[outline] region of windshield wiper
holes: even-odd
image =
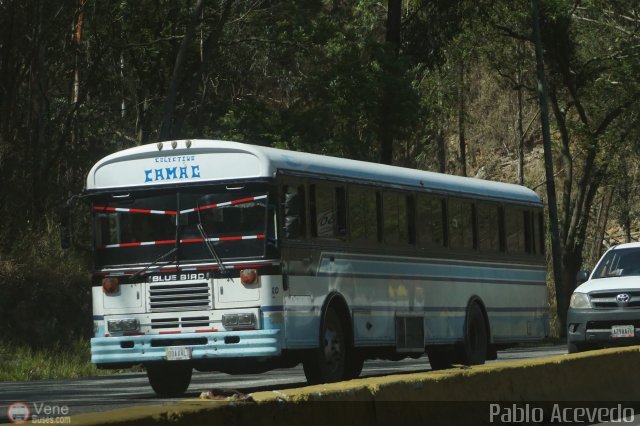
[[[217,253],[215,249],[209,240],[205,231],[201,223],[198,223],[196,226],[200,233],[203,239],[205,245],[211,254],[218,265],[221,273],[226,276],[228,275],[227,269],[225,268],[223,263],[221,259]]]
[[[173,253],[177,251],[177,247],[173,247],[169,252],[163,254],[148,265],[144,268],[138,271],[131,276],[130,279],[131,280],[138,276],[143,274],[159,262]],[[176,261],[172,260],[162,265],[162,266],[166,266]]]

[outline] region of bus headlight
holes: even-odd
[[[121,332],[136,332],[140,330],[140,324],[138,320],[133,318],[124,318],[126,319],[107,320],[107,327],[110,332],[120,333]]]
[[[222,323],[225,328],[246,327],[255,327],[257,322],[255,314],[251,313],[243,313],[239,314],[226,314],[222,316]]]
[[[570,307],[576,309],[586,309],[592,307],[589,295],[584,293],[574,292],[571,297],[570,302]]]

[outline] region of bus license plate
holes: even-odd
[[[635,329],[633,325],[615,325],[611,327],[611,334],[612,338],[616,338],[635,337]]]
[[[169,361],[186,360],[190,360],[192,355],[192,348],[188,347],[167,347],[165,350],[166,359]]]

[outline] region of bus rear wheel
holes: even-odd
[[[345,379],[354,379],[359,377],[362,371],[364,364],[364,356],[355,350],[352,350],[347,353],[348,356],[345,375]]]
[[[340,381],[345,379],[347,375],[347,343],[346,334],[340,317],[336,311],[330,306],[326,312],[323,325],[321,332],[321,340],[319,348],[312,350],[308,355],[303,362],[303,366],[305,375],[309,384],[327,383]]]
[[[483,312],[479,303],[475,302],[470,305],[466,316],[464,328],[464,342],[461,351],[461,360],[463,364],[470,365],[477,365],[484,364],[486,360],[488,347],[488,332]]]
[[[178,397],[183,395],[189,386],[192,375],[192,367],[188,364],[182,364],[163,363],[159,364],[150,364],[146,366],[146,370],[149,382],[155,393],[160,397]]]

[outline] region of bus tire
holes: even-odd
[[[303,361],[303,367],[305,375],[309,384],[315,384],[337,382],[345,379],[347,375],[347,355],[346,351],[348,344],[343,323],[339,315],[330,305],[326,311],[322,326],[320,344],[318,348],[310,351]]]
[[[440,348],[433,348],[427,349],[427,354],[430,366],[434,370],[441,370],[451,368],[453,363],[453,350],[446,347]]]
[[[356,351],[352,349],[348,354],[345,377],[347,380],[354,379],[359,377],[362,371],[364,364],[364,357]]]
[[[485,363],[488,349],[488,332],[485,319],[481,305],[477,302],[472,302],[468,308],[464,326],[464,340],[462,348],[461,359],[462,363],[466,365],[480,365]]]
[[[192,374],[192,369],[189,364],[177,363],[178,364],[168,363],[163,363],[159,364],[152,364],[146,365],[146,370],[149,382],[155,393],[160,397],[177,397],[182,396],[190,385]]]

